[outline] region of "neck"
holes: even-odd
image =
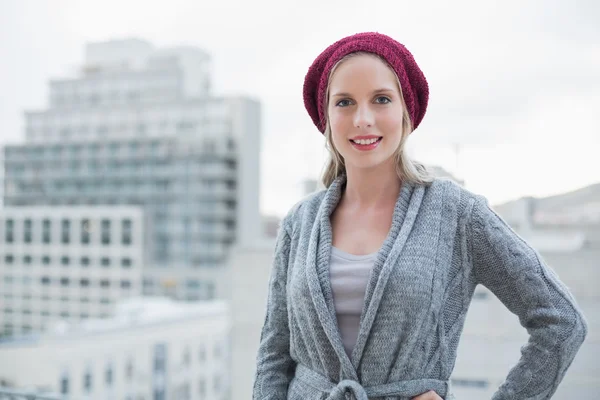
[[[401,189],[401,181],[396,172],[394,165],[368,169],[346,168],[346,175],[347,178],[346,187],[341,200],[347,205],[364,209],[377,208],[385,205],[394,204],[396,201]]]

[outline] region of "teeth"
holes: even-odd
[[[372,138],[374,139],[369,139],[351,140],[354,142],[358,144],[365,145],[367,145],[375,143],[378,139],[379,138]]]

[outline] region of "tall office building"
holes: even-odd
[[[220,267],[232,242],[248,243],[260,236],[259,192],[260,104],[255,100],[243,97],[227,98],[212,96],[210,92],[210,57],[199,49],[185,47],[158,49],[140,39],[88,44],[84,64],[79,77],[51,80],[49,87],[49,107],[45,110],[25,112],[25,144],[6,146],[4,150],[5,177],[4,188],[4,205],[13,207],[97,205],[134,205],[142,207],[147,218],[151,246],[144,270],[144,294],[167,294],[186,299],[207,299],[213,297]]]

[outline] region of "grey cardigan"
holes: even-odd
[[[330,285],[328,264],[332,242],[330,216],[340,199],[346,181],[344,176],[336,179],[329,188],[306,198],[293,207],[283,220],[278,236],[270,282],[266,314],[259,346],[253,396],[257,400],[291,400],[397,399],[406,400],[432,389],[445,399],[454,399],[449,383],[466,314],[476,285],[481,284],[489,288],[519,320],[530,336],[519,361],[493,396],[493,400],[510,399],[550,399],[587,334],[587,324],[573,296],[535,250],[525,242],[491,209],[483,196],[473,194],[449,180],[436,179],[431,185],[403,184],[395,208],[390,231],[379,252],[367,287],[357,342],[351,357],[346,354],[338,330]]]

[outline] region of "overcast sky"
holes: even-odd
[[[488,197],[493,204],[528,195],[543,196],[567,191],[600,181],[600,2],[595,0],[579,1],[550,0],[540,1],[369,1],[305,0],[301,2],[269,1],[168,1],[0,0],[0,144],[23,142],[23,110],[46,108],[49,78],[72,77],[83,60],[85,42],[134,37],[145,39],[158,46],[191,45],[205,49],[213,57],[214,95],[248,95],[258,98],[263,104],[263,123],[261,203],[262,212],[281,215],[302,196],[302,179],[319,177],[325,158],[323,139],[311,122],[302,104],[302,83],[307,69],[319,52],[339,38],[361,31],[378,31],[389,35],[408,46],[430,83],[430,104],[425,118],[408,143],[416,159],[442,166],[466,181],[467,188]],[[455,158],[454,144],[461,144],[460,156]]]

